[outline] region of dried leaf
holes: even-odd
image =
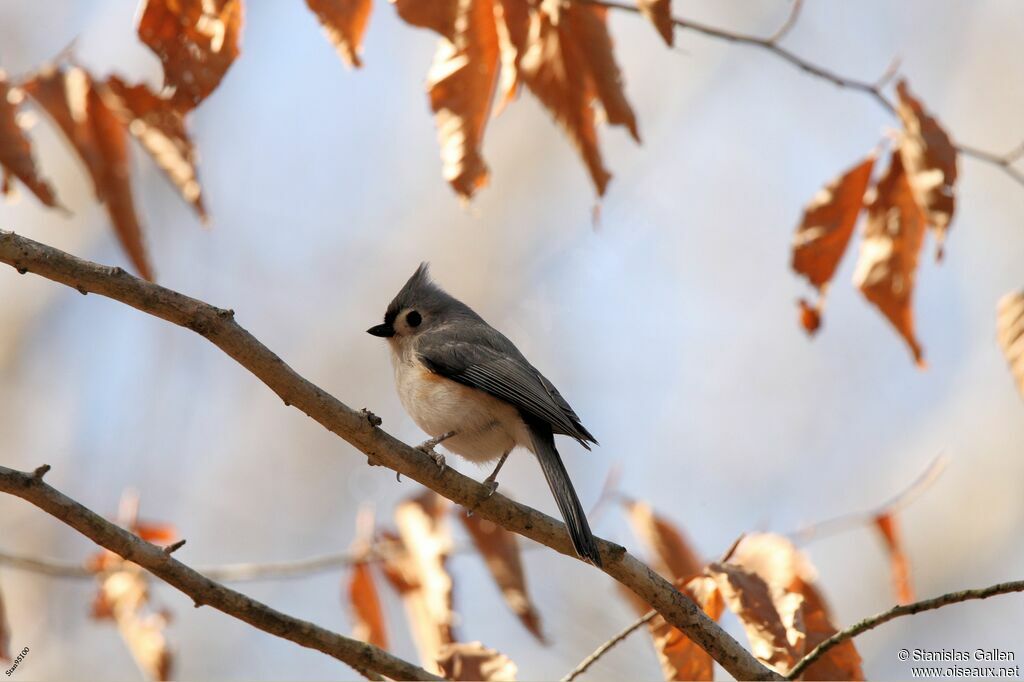
[[[0,660],[10,663],[12,659],[10,653],[11,630],[6,614],[2,591],[0,591]]]
[[[898,524],[895,515],[891,513],[884,513],[874,518],[874,524],[881,534],[890,558],[893,584],[898,602],[902,604],[911,603],[914,599],[914,595],[910,575],[909,561],[904,550]]]
[[[745,627],[755,655],[784,673],[821,642],[837,632],[824,599],[813,583],[813,570],[805,556],[797,550],[787,538],[772,534],[749,534],[739,543],[727,563],[710,565],[709,574],[715,577],[725,597],[726,604],[739,616]],[[802,677],[806,680],[863,680],[860,658],[851,640],[834,648],[808,669]]]
[[[869,301],[879,308],[908,344],[918,365],[924,368],[923,351],[915,336],[912,307],[912,299],[919,255],[925,235],[925,215],[914,199],[899,153],[894,152],[888,170],[876,186],[874,199],[869,203],[867,220],[853,281]]]
[[[808,668],[800,678],[804,680],[865,680],[861,658],[852,640],[846,640],[833,648],[825,655]],[[838,630],[833,623],[828,607],[819,591],[811,584],[804,583],[802,589],[804,599],[802,618],[806,632],[802,655],[808,654],[821,643],[835,634]]]
[[[136,29],[141,40],[156,53],[163,66],[166,86],[173,88],[172,101],[183,111],[191,110],[203,100],[218,86],[228,69],[239,54],[239,41],[243,17],[243,0],[146,0]]]
[[[176,188],[187,203],[191,204],[201,218],[205,220],[207,216],[203,203],[196,170],[198,156],[185,125],[185,114],[174,106],[172,102],[151,92],[145,84],[129,86],[117,76],[112,76],[105,82],[105,88],[101,89],[105,102],[120,118],[129,131],[142,145]]]
[[[24,84],[24,89],[49,115],[60,127],[85,164],[92,178],[97,199],[106,205],[119,240],[141,276],[152,280],[152,274],[132,196],[130,177],[130,158],[125,129],[118,117],[109,109],[98,92],[90,75],[80,67],[43,70]]]
[[[519,87],[519,63],[528,46],[530,26],[530,6],[527,0],[496,0],[494,4],[495,20],[499,46],[500,62],[501,66],[499,90],[501,94],[494,114],[498,114],[517,95]]]
[[[443,522],[447,500],[429,491],[421,495],[404,501],[396,508],[395,518],[399,531],[399,539],[404,550],[388,557],[383,565],[385,575],[402,598],[407,610],[414,640],[425,668],[436,670],[436,660],[443,646],[456,641],[453,626],[452,580],[445,564],[452,545],[449,529]]]
[[[10,86],[4,72],[0,69],[0,164],[3,168],[4,181],[1,194],[6,195],[10,192],[9,175],[15,176],[47,207],[57,207],[56,196],[50,184],[38,174],[32,152],[31,145],[17,121],[18,106],[23,98],[23,92]]]
[[[821,328],[821,302],[813,306],[807,299],[802,298],[798,300],[798,305],[800,309],[800,324],[811,337]]]
[[[102,577],[96,603],[102,602],[105,613],[115,620],[121,635],[140,668],[149,677],[156,680],[167,680],[170,676],[172,657],[164,632],[168,619],[167,613],[154,611],[149,608],[149,587],[146,575],[138,566],[124,562],[123,568]]]
[[[372,0],[306,0],[308,6],[315,14],[337,52],[346,65],[357,68],[362,66],[360,55],[362,51],[362,43],[372,10]]]
[[[443,165],[443,176],[461,197],[468,199],[488,182],[488,170],[481,154],[481,146],[497,82],[499,57],[498,39],[495,26],[494,0],[458,0],[452,35],[441,39],[428,76],[429,96],[437,127]]]
[[[999,301],[997,311],[997,332],[999,344],[1010,366],[1011,373],[1015,378],[1019,392],[1024,396],[1024,291],[1006,293]]]
[[[178,531],[174,525],[170,523],[137,521],[130,526],[129,530],[144,540],[151,543],[167,545],[176,541],[179,537]]]
[[[561,18],[565,21],[568,33],[580,48],[609,124],[625,126],[637,143],[640,139],[635,115],[625,96],[621,72],[615,60],[612,40],[607,27],[607,8],[593,5],[570,4],[567,10],[562,11]],[[551,4],[556,0],[546,0]]]
[[[714,562],[707,567],[708,574],[715,580],[723,596],[725,603],[740,618],[749,640],[752,652],[757,658],[781,671],[790,668],[798,658],[789,641],[787,630],[773,600],[769,585],[755,573],[731,562],[722,563]]]
[[[875,158],[871,155],[820,190],[805,208],[802,220],[795,233],[793,242],[792,267],[794,271],[806,277],[821,293],[833,277],[852,235],[868,187]]]
[[[348,589],[349,602],[355,623],[353,637],[386,650],[389,646],[383,610],[374,579],[371,566],[368,562],[358,562],[353,567]]]
[[[691,548],[682,531],[665,518],[656,514],[647,503],[627,499],[624,504],[635,533],[654,551],[657,557],[656,567],[662,575],[676,580],[687,579],[702,572],[703,564],[696,552]]]
[[[541,629],[540,617],[529,595],[520,555],[520,549],[515,535],[498,525],[474,515],[459,514],[462,521],[474,544],[484,559],[488,569],[499,588],[507,604],[533,636],[542,643],[546,641]]]
[[[672,681],[690,681],[713,680],[714,661],[709,654],[691,640],[681,631],[671,625],[661,616],[657,614],[648,625],[665,680]],[[722,596],[714,580],[706,576],[696,576],[684,584],[681,589],[692,600],[713,620],[719,620],[724,607]]]
[[[671,47],[674,43],[674,21],[671,12],[671,0],[638,0],[637,5],[643,15],[650,20],[667,45]]]
[[[514,682],[518,667],[506,656],[492,649],[487,648],[479,641],[467,643],[454,643],[445,645],[438,655],[437,663],[443,676],[448,680],[490,682]]]
[[[615,62],[605,21],[606,8],[571,3],[563,6],[552,0],[543,0],[540,10],[532,13],[527,51],[519,60],[519,76],[565,130],[583,158],[599,195],[604,194],[610,175],[604,167],[599,150],[595,124],[594,105],[601,104],[609,122],[626,125],[634,137],[638,138],[634,115],[623,94],[620,72]]]
[[[394,4],[399,15],[405,22],[413,26],[430,29],[442,36],[450,40],[454,39],[456,18],[459,7],[459,0],[439,0],[428,2],[421,0],[391,0]]]
[[[955,208],[954,184],[957,178],[957,151],[946,132],[923,108],[920,102],[910,94],[905,79],[896,84],[898,97],[897,112],[904,126],[899,149],[911,189],[929,224],[936,231],[937,257],[941,258],[943,245]]]

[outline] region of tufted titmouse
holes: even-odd
[[[433,452],[433,446],[443,442],[448,450],[478,464],[497,460],[497,466],[484,482],[493,494],[497,486],[496,476],[513,448],[520,445],[535,453],[567,527],[577,555],[601,567],[600,556],[583,510],[553,441],[555,433],[571,436],[589,450],[589,443],[598,443],[554,386],[528,362],[515,345],[467,306],[451,296],[431,281],[426,263],[422,263],[388,306],[383,323],[367,330],[370,335],[388,338],[400,401],[419,427],[433,437],[420,446],[444,468],[443,457]]]

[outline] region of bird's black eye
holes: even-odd
[[[407,324],[411,327],[417,327],[421,324],[422,320],[421,314],[414,310],[407,313],[406,320]]]

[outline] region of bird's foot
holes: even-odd
[[[489,478],[480,483],[488,490],[466,513],[467,517],[471,517],[480,504],[489,499],[494,495],[499,485],[496,480]]]
[[[435,451],[434,447],[442,442],[455,435],[455,431],[450,431],[440,436],[429,439],[416,447],[416,449],[430,457],[438,467],[439,473],[443,474],[447,467],[444,455]]]

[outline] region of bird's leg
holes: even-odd
[[[467,516],[472,516],[476,508],[484,501],[490,498],[494,494],[498,487],[498,483],[496,479],[499,472],[511,452],[511,448],[501,456],[496,466],[490,475],[482,481],[482,485],[488,489],[488,492],[467,511]]]
[[[415,448],[432,458],[438,467],[441,474],[446,470],[445,456],[437,452],[434,449],[435,446],[456,435],[456,431],[449,431],[439,436],[428,439]]]
[[[499,472],[512,450],[508,450],[500,458],[492,473],[481,483],[490,490],[484,499],[487,499],[492,496],[498,487],[498,483],[496,479]]]

